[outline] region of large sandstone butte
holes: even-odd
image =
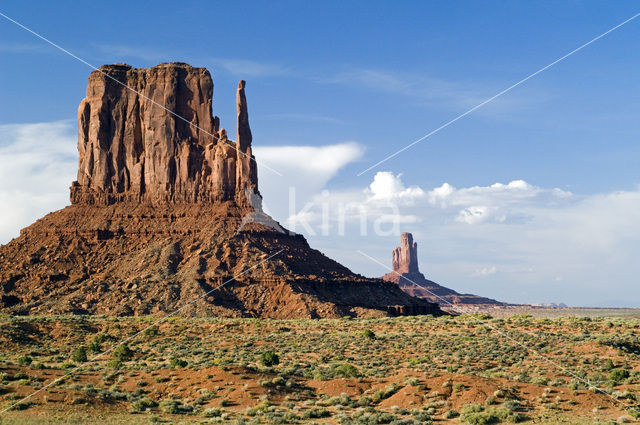
[[[243,80],[237,90],[237,141],[230,141],[212,111],[213,84],[208,70],[181,63],[170,63],[139,70],[123,64],[107,65],[90,74],[86,98],[81,102],[78,113],[79,175],[71,187],[71,206],[49,214],[21,232],[20,236],[0,248],[0,311],[18,314],[56,314],[69,313],[123,315],[159,314],[182,308],[180,315],[201,316],[207,315],[286,318],[303,317],[375,316],[409,314],[442,314],[437,305],[405,294],[394,284],[357,275],[309,246],[303,237],[287,231],[261,211],[256,162],[251,152],[252,140]]]
[[[397,284],[403,291],[412,296],[428,300],[440,304],[443,309],[450,309],[452,305],[465,304],[503,306],[505,304],[495,300],[470,294],[461,294],[451,289],[447,288],[427,279],[419,270],[417,252],[417,242],[413,242],[413,237],[411,233],[402,233],[401,238],[401,245],[392,251],[392,265],[393,271],[383,276],[383,280]]]

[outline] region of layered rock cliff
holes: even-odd
[[[256,162],[251,151],[252,143],[244,81],[239,84],[237,94],[237,141],[230,141],[218,118],[213,116],[213,84],[208,70],[179,63],[172,63],[141,70],[122,64],[104,66],[90,75],[86,98],[80,104],[78,118],[79,175],[71,188],[72,205],[47,215],[22,231],[19,237],[0,248],[0,311],[17,314],[63,314],[68,313],[126,315],[159,314],[179,310],[181,315],[203,316],[207,315],[287,318],[308,317],[377,316],[407,314],[443,314],[436,304],[405,295],[395,284],[359,276],[309,246],[303,236],[290,233],[261,211]]]
[[[461,294],[451,289],[447,288],[427,279],[419,270],[417,252],[417,242],[413,242],[413,237],[411,233],[401,233],[401,244],[392,251],[392,267],[393,271],[383,276],[383,280],[397,284],[404,292],[412,296],[428,300],[439,304],[443,308],[447,308],[454,304],[479,304],[504,305],[504,303],[491,299],[470,294]]]
[[[191,203],[235,200],[238,204],[247,204],[246,188],[252,193],[257,192],[257,168],[251,149],[251,141],[244,81],[239,82],[237,97],[238,142],[229,141],[225,129],[219,128],[219,119],[212,114],[213,84],[210,74],[206,69],[192,67],[183,63],[167,63],[151,68],[137,69],[125,64],[107,65],[91,73],[85,99],[80,104],[78,112],[78,140],[79,162],[78,176],[71,188],[71,203],[76,204],[108,205],[117,202],[129,201],[146,203],[173,202]]]

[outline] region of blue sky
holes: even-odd
[[[640,226],[630,219],[626,237],[607,226],[601,238],[616,238],[610,245],[586,249],[582,241],[565,247],[575,253],[565,274],[562,261],[543,273],[545,257],[529,263],[524,252],[516,260],[507,254],[533,242],[532,235],[550,234],[547,238],[535,236],[540,251],[558,245],[556,228],[573,212],[573,223],[625,222],[609,197],[621,193],[634,197],[638,189],[640,162],[640,91],[639,18],[368,173],[358,177],[360,171],[640,11],[637,2],[572,1],[526,2],[305,2],[154,2],[152,6],[134,2],[92,2],[84,5],[43,2],[4,4],[0,10],[94,65],[124,61],[139,68],[167,61],[183,61],[210,69],[215,79],[214,112],[234,135],[236,80],[245,78],[255,149],[291,145],[321,148],[331,145],[357,146],[320,175],[309,175],[305,201],[326,190],[337,197],[364,191],[382,171],[399,192],[415,185],[425,194],[401,213],[417,220],[404,219],[401,230],[420,234],[420,260],[427,275],[453,287],[513,301],[640,305],[634,260],[624,260]],[[84,94],[89,68],[0,17],[0,149],[0,164],[7,164],[17,148],[17,124],[70,122],[68,127],[52,124],[61,145],[73,139],[77,107]],[[353,253],[359,243],[377,247],[373,251],[383,261],[398,240],[394,235],[377,238],[324,236],[308,235],[311,243],[359,272],[378,276],[386,271]],[[459,190],[523,180],[530,186],[508,188],[534,194],[527,202],[504,198],[495,191],[476,190],[489,198],[467,200],[468,191],[451,193],[459,200],[441,206],[431,192],[446,183]],[[276,219],[287,221],[284,196],[261,187]],[[608,296],[597,286],[612,276],[619,294],[635,290],[630,296]],[[468,223],[462,210],[481,206],[486,221]],[[291,178],[280,181],[261,169],[262,182],[284,186]],[[57,200],[22,215],[30,218],[59,205]],[[67,143],[59,152],[61,164],[74,163]],[[556,200],[553,188],[571,193],[569,205]],[[594,229],[576,226],[571,238]],[[594,258],[604,262],[594,274]]]

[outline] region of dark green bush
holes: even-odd
[[[32,363],[32,358],[29,356],[26,355],[18,357],[17,361],[19,365],[28,365]]]
[[[305,419],[312,419],[323,418],[331,416],[331,414],[327,409],[323,408],[316,408],[318,407],[310,409],[304,412],[303,411],[302,417]]]
[[[88,347],[90,351],[94,353],[98,353],[102,351],[102,349],[101,344],[105,342],[110,339],[114,338],[109,336],[108,335],[103,333],[98,333],[100,334],[95,335],[91,342],[90,342]]]
[[[354,378],[360,376],[360,372],[356,367],[352,365],[347,363],[337,364],[332,365],[332,377]]]
[[[144,330],[144,335],[147,336],[156,336],[160,333],[157,327],[151,327]]]
[[[609,377],[610,380],[617,383],[617,382],[621,382],[628,378],[630,375],[629,371],[628,371],[624,369],[615,369],[610,372]]]
[[[83,363],[87,361],[87,354],[85,348],[81,346],[81,347],[76,348],[73,352],[71,357],[73,361],[79,363]]]
[[[126,343],[121,345],[120,345],[113,350],[113,357],[117,360],[121,361],[122,362],[130,360],[133,356],[133,352]]]
[[[179,401],[175,400],[163,400],[159,405],[161,410],[166,413],[173,414],[177,414],[181,413],[179,408],[181,404]]]
[[[172,358],[170,362],[171,367],[176,368],[183,368],[187,366],[188,364],[189,363],[185,360],[177,358]]]
[[[149,398],[145,397],[132,403],[131,407],[134,412],[143,412],[143,411],[152,409],[158,406],[158,403]]]
[[[459,414],[456,410],[452,409],[450,409],[445,412],[443,416],[445,419],[449,419],[454,418],[459,416]]]
[[[107,362],[106,366],[112,369],[119,369],[123,366],[123,362],[121,360],[117,359],[112,359]]]
[[[278,354],[272,351],[266,351],[261,354],[260,359],[261,364],[268,367],[273,366],[279,364],[279,358]]]

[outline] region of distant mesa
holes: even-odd
[[[78,109],[78,174],[70,189],[71,206],[47,215],[21,231],[20,236],[0,248],[0,311],[15,314],[86,314],[127,315],[164,314],[180,308],[180,316],[272,317],[276,318],[409,315],[414,314],[444,314],[434,303],[407,295],[392,283],[360,276],[311,247],[303,237],[289,232],[262,211],[256,163],[254,159],[244,80],[237,88],[237,138],[231,141],[213,111],[213,83],[209,71],[182,63],[166,63],[150,68],[134,68],[125,64],[105,65],[90,74],[86,95]]]
[[[451,289],[447,288],[427,279],[419,270],[417,252],[417,242],[413,242],[413,237],[411,233],[401,233],[401,244],[392,251],[392,265],[393,271],[384,275],[382,279],[386,281],[395,283],[407,294],[437,303],[444,309],[450,309],[451,305],[463,304],[505,306],[506,304],[495,300],[470,294],[461,294]]]

